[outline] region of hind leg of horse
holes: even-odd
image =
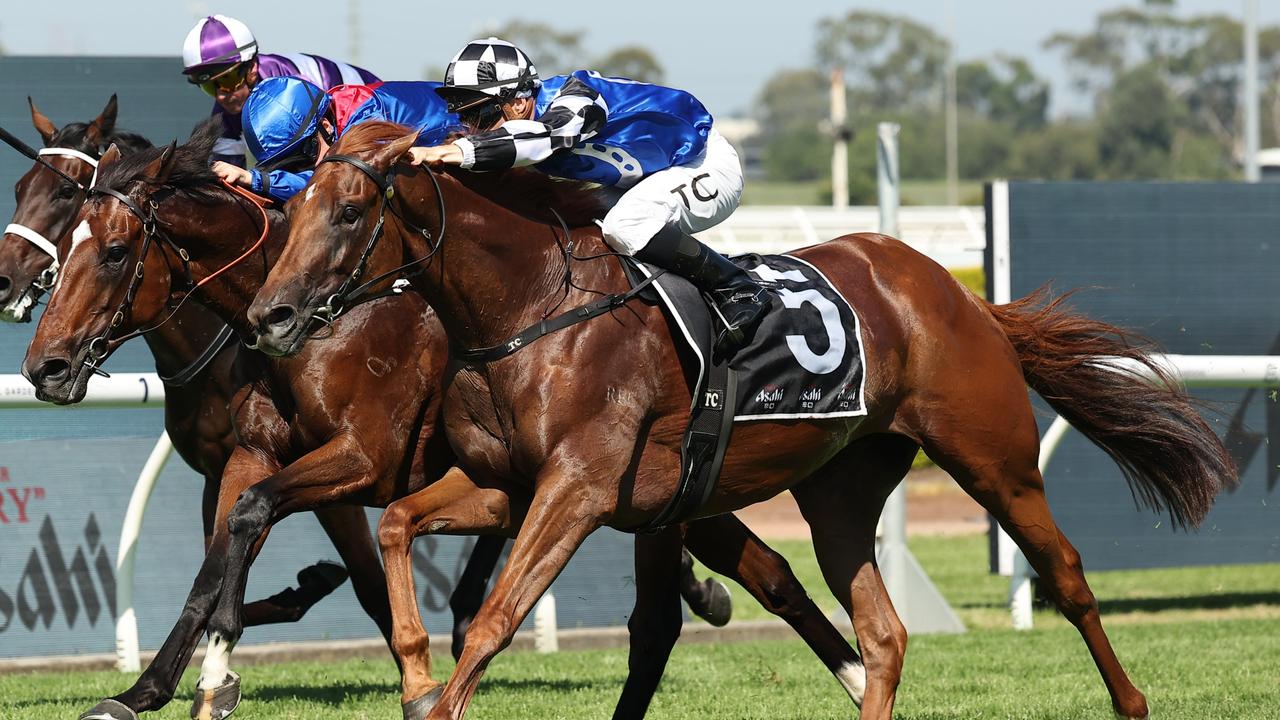
[[[693,557],[687,549],[681,552],[679,592],[692,613],[712,625],[718,627],[726,625],[732,617],[732,597],[727,587],[716,578],[710,577],[700,581],[694,572]]]
[[[317,509],[315,513],[326,533],[333,543],[350,575],[353,589],[362,608],[373,621],[390,647],[392,619],[385,576],[364,508],[352,505],[336,505]],[[313,605],[316,599],[306,598]]]
[[[876,435],[857,442],[792,491],[811,530],[816,557],[829,588],[851,617],[865,666],[865,685],[860,717],[864,720],[880,720],[891,718],[907,642],[906,630],[896,613],[884,585],[875,558],[875,531],[885,500],[909,470],[917,448],[911,440],[897,435]]]
[[[519,525],[528,504],[522,492],[510,494],[499,488],[479,487],[459,469],[453,467],[439,480],[417,493],[398,500],[387,507],[379,521],[378,538],[384,564],[393,617],[392,649],[402,666],[402,704],[405,718],[420,718],[438,701],[444,686],[432,677],[428,634],[423,625],[418,607],[410,553],[412,540],[420,534],[467,534],[486,532],[510,535]],[[499,552],[503,544],[496,542]]]
[[[815,653],[850,696],[855,705],[861,706],[866,682],[866,674],[862,659],[816,605],[795,576],[786,560],[757,537],[735,516],[728,514],[692,522],[686,528],[685,545],[709,568],[738,582],[768,611],[786,621]]]
[[[948,472],[970,495],[987,509],[1013,538],[1050,591],[1060,611],[1080,632],[1107,686],[1116,714],[1128,718],[1144,718],[1149,714],[1145,698],[1131,682],[1117,658],[1102,627],[1097,602],[1086,581],[1080,556],[1056,525],[1045,498],[1043,479],[1037,468],[1039,442],[1035,421],[1020,382],[1010,385],[1005,396],[986,391],[982,403],[953,400],[967,407],[986,407],[990,413],[1007,406],[1004,417],[1014,420],[998,433],[979,425],[957,424],[953,426],[941,418],[932,418],[924,449],[935,462]]]
[[[159,709],[169,702],[202,634],[218,596],[225,567],[225,554],[229,541],[226,518],[240,492],[278,469],[256,455],[237,448],[227,464],[220,487],[213,538],[177,623],[151,662],[131,688],[100,704],[86,714],[95,717],[123,719],[135,717],[135,713]]]
[[[473,547],[466,566],[450,598],[450,608],[454,617],[452,632],[451,652],[455,660],[461,655],[465,640],[465,633],[484,599],[486,588],[509,539],[499,536],[480,536]]]
[[[628,622],[629,638],[629,672],[613,716],[614,720],[643,718],[661,679],[671,652],[680,634],[682,623],[680,600],[682,537],[682,526],[670,526],[656,533],[636,535],[634,546],[636,602]]]

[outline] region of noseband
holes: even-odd
[[[431,249],[427,255],[399,266],[381,274],[351,290],[351,286],[357,283],[366,271],[368,262],[383,233],[385,218],[390,202],[395,196],[394,178],[395,174],[394,164],[383,174],[364,160],[348,155],[333,154],[325,157],[320,164],[331,162],[344,163],[356,168],[369,177],[380,190],[378,219],[352,273],[342,282],[337,291],[329,296],[324,304],[314,311],[313,317],[327,324],[331,323],[355,301],[380,282],[405,270],[430,260],[438,251],[442,245],[446,229],[445,209],[443,195],[435,174],[430,168],[424,167],[433,184],[439,204],[440,216],[440,229],[434,241],[430,232],[411,223],[392,207],[390,212],[397,217],[405,227],[421,235]],[[423,268],[419,268],[408,277],[419,274]]]
[[[26,240],[52,258],[52,262],[31,285],[41,293],[48,292],[55,285],[60,264],[56,244],[34,229],[18,223],[10,223],[4,230],[4,234],[13,234]],[[78,159],[93,167],[95,178],[98,164],[98,160],[81,151],[71,148],[52,147],[39,150],[35,155],[36,163],[58,174],[82,191],[86,191],[87,187],[41,158],[45,156],[63,156]],[[90,187],[94,183],[91,178]]]

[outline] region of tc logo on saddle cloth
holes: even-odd
[[[803,260],[787,255],[749,255],[731,259],[765,284],[775,296],[773,309],[767,314],[752,343],[734,356],[731,364],[738,373],[739,392],[734,421],[793,419],[866,415],[863,399],[865,368],[858,317],[849,303],[819,270]]]

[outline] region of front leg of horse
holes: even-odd
[[[254,549],[271,525],[292,513],[338,502],[376,482],[383,467],[361,452],[356,439],[344,435],[309,453],[277,473],[241,493],[227,518],[228,545],[225,573],[215,609],[209,621],[209,645],[197,687],[197,697],[192,709],[192,718],[219,720],[230,714],[239,702],[238,678],[228,668],[229,654],[242,635],[244,597],[248,571],[254,556]]]
[[[126,720],[137,717],[137,713],[157,710],[166,705],[173,697],[179,681],[191,658],[217,601],[226,568],[226,553],[231,540],[225,530],[227,517],[239,492],[270,474],[275,469],[255,455],[237,449],[228,462],[221,484],[216,508],[213,537],[178,621],[154,658],[130,689],[103,702],[81,715],[82,720]]]
[[[465,634],[481,605],[490,580],[508,540],[504,537],[496,536],[480,536],[473,547],[466,566],[450,598],[450,608],[453,614],[453,622],[451,652],[456,661],[460,656],[465,643]]]
[[[427,717],[431,720],[461,719],[487,665],[497,653],[509,645],[517,629],[587,536],[603,525],[612,507],[617,488],[604,483],[571,480],[572,475],[545,468],[535,485],[537,489],[510,556],[493,590],[485,602],[467,634],[467,643],[450,680],[438,703]]]
[[[428,634],[422,623],[417,601],[410,551],[413,538],[423,534],[453,534],[498,533],[509,535],[522,519],[527,507],[523,492],[509,494],[500,489],[477,487],[459,468],[453,468],[441,479],[421,491],[392,503],[384,512],[378,526],[378,534],[392,607],[393,623],[392,649],[401,665],[403,674],[402,704],[404,717],[416,719],[425,716],[440,699],[444,686],[432,677]],[[501,550],[506,537],[498,537],[497,550]]]

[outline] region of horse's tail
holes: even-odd
[[[1204,519],[1220,489],[1238,484],[1237,470],[1228,450],[1198,412],[1185,390],[1151,357],[1152,343],[1128,331],[1071,312],[1062,305],[1070,293],[1048,302],[1048,288],[1044,288],[1008,305],[987,305],[1015,348],[1027,383],[1064,418],[1108,454],[1121,467],[1136,501],[1155,510],[1167,509],[1175,526],[1195,527]],[[1117,357],[1129,367],[1109,362]],[[1146,369],[1157,381],[1138,373]]]

